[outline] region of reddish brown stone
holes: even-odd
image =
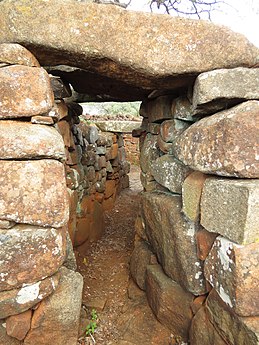
[[[59,272],[52,276],[39,281],[33,284],[25,284],[22,288],[6,291],[0,292],[0,320],[9,316],[19,314],[33,307],[46,297],[53,293],[57,287],[59,282],[60,275]]]
[[[33,116],[31,119],[31,123],[35,124],[52,125],[54,124],[54,121],[52,117],[48,116]]]
[[[53,275],[59,268],[62,264],[65,258],[66,244],[66,237],[65,228],[58,229],[50,228],[44,228],[35,226],[23,225],[17,225],[12,228],[7,230],[0,230],[1,245],[0,258],[1,265],[0,282],[0,291],[14,289],[26,284],[31,284],[43,279],[47,276]]]
[[[1,81],[0,92],[1,105],[0,114],[0,118],[7,118],[30,117],[34,115],[42,114],[48,112],[52,107],[54,103],[54,98],[50,83],[49,77],[46,71],[42,68],[31,67],[14,65],[15,66],[4,67],[0,69],[0,77]]]
[[[21,65],[33,67],[40,67],[39,63],[35,57],[33,56],[31,52],[24,47],[18,44],[14,43],[4,43],[0,44],[0,62],[12,65]]]
[[[208,256],[211,249],[215,240],[219,234],[209,232],[205,229],[201,227],[198,230],[196,233],[197,253],[197,255],[199,259],[204,261],[207,257]]]
[[[107,150],[107,152],[105,156],[107,160],[111,160],[116,158],[118,155],[118,145],[119,144],[115,143]]]
[[[64,167],[62,163],[52,159],[25,161],[1,161],[0,168],[0,219],[14,221],[18,223],[24,223],[33,225],[59,228],[67,224],[69,216],[69,208],[64,171]]]
[[[80,274],[62,267],[60,283],[54,294],[51,295],[43,300],[34,312],[31,324],[31,328],[24,341],[24,345],[44,345],[48,344],[63,345],[75,345],[77,344],[80,313],[82,298],[83,279]]]
[[[149,265],[147,268],[146,290],[148,302],[154,313],[160,322],[165,325],[176,335],[181,337],[183,341],[187,341],[188,337],[189,329],[191,325],[192,313],[190,307],[194,296],[184,290],[176,283],[164,274],[160,266],[158,265]]]
[[[6,332],[6,325],[5,320],[0,320],[0,344],[3,345],[22,345],[22,342],[14,338],[8,336]]]
[[[68,108],[64,100],[56,100],[52,110],[50,111],[49,116],[51,116],[56,117],[59,121],[63,119],[68,116]]]
[[[112,209],[114,206],[115,201],[113,197],[114,196],[109,197],[108,199],[104,199],[103,204],[102,203],[104,211],[107,211],[112,210]]]
[[[116,189],[115,187],[116,185],[115,180],[107,180],[105,186],[105,191],[104,196],[105,194],[105,199],[109,198],[110,197],[115,193],[116,193]]]
[[[30,308],[30,310],[23,312],[23,313],[11,316],[6,319],[6,331],[8,335],[15,338],[19,340],[23,340],[28,332],[30,328],[32,315],[32,311]]]
[[[191,125],[188,122],[176,119],[171,119],[173,120],[169,120],[163,121],[160,127],[160,134],[162,139],[167,143],[173,143],[180,134]]]
[[[173,150],[173,143],[167,143],[162,139],[161,135],[158,135],[157,138],[157,144],[159,148],[163,153],[168,154],[172,154]]]
[[[206,308],[202,307],[193,318],[191,327],[190,332],[190,344],[193,345],[227,345],[230,344],[226,342],[220,335],[217,331],[216,329],[210,321],[206,312]]]
[[[77,246],[81,245],[82,244],[86,241],[89,240],[90,235],[93,222],[92,216],[89,214],[82,218],[78,218],[76,221],[76,230],[74,238],[74,245]]]
[[[64,142],[61,136],[55,128],[47,126],[34,124],[33,126],[30,122],[3,120],[2,119],[0,129],[0,159],[12,159],[51,158],[63,161],[65,160]]]
[[[65,120],[62,120],[58,122],[58,127],[61,134],[63,138],[64,143],[67,148],[74,148],[74,142],[73,140],[71,131],[69,123]]]
[[[259,271],[258,260],[259,262],[259,243],[255,243],[244,246],[241,246],[222,237],[218,237],[215,241],[211,251],[206,260],[204,270],[206,278],[219,294],[223,301],[231,307],[238,314],[242,316],[254,316],[258,315],[259,309],[259,287],[258,283]]]
[[[192,303],[191,304],[191,308],[194,315],[201,309],[204,304],[205,301],[207,297],[207,295],[200,295],[202,296],[195,297]]]

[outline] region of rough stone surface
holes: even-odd
[[[18,44],[14,43],[4,43],[0,44],[0,63],[4,63],[12,65],[21,65],[33,67],[40,67],[40,66],[37,60],[33,55],[31,52],[30,52],[24,47]]]
[[[59,282],[60,275],[61,274],[57,273],[51,277],[46,278],[33,284],[29,284],[25,285],[21,288],[7,291],[0,292],[0,319],[5,318],[9,316],[18,314],[30,309],[46,297],[53,293],[57,287]]]
[[[147,236],[151,245],[152,250],[156,255],[166,274],[188,291],[196,295],[206,293],[203,271],[203,263],[197,257],[197,252],[195,240],[195,234],[198,228],[197,224],[190,221],[181,213],[181,197],[177,195],[172,195],[160,193],[149,193],[147,192],[142,194],[142,200],[144,219],[147,227],[146,232]]]
[[[146,276],[146,272],[147,266],[151,263],[151,259],[153,255],[152,251],[150,250],[150,246],[144,241],[138,241],[135,245],[132,255],[131,254],[130,269],[131,275],[134,280],[139,287],[143,290],[145,290],[146,285],[145,284]]]
[[[213,113],[231,106],[233,104],[239,103],[245,100],[259,99],[259,68],[236,68],[234,69],[220,69],[203,73],[198,76],[195,82],[193,92],[193,97],[192,101],[193,105],[193,112],[196,114],[208,114]]]
[[[245,318],[239,317],[231,311],[229,307],[222,301],[215,290],[212,290],[207,298],[206,309],[209,319],[222,337],[225,339],[227,344],[236,345],[258,345],[259,339],[259,317],[249,317]]]
[[[188,122],[177,119],[172,119],[174,120],[169,120],[163,121],[160,127],[160,134],[162,138],[166,143],[171,142],[169,143],[174,143],[174,142],[179,135],[186,129],[191,125]]]
[[[203,174],[203,173],[196,171],[188,175],[184,181],[182,187],[182,197],[183,205],[182,209],[184,213],[189,219],[193,221],[197,221],[199,219],[200,213],[200,203],[202,191],[203,186],[205,181],[208,176]]]
[[[44,299],[35,311],[33,316],[30,330],[24,341],[24,345],[44,345],[49,344],[62,345],[66,344],[73,345],[77,345],[78,331],[82,297],[83,279],[80,274],[65,268],[61,268],[61,278],[60,283],[54,294]]]
[[[230,306],[238,315],[245,316],[255,316],[259,314],[259,288],[258,284],[259,270],[258,264],[259,258],[259,243],[255,243],[244,246],[237,245],[234,243],[222,237],[218,237],[215,242],[210,253],[205,262],[204,272],[206,278],[218,293],[224,302]]]
[[[228,345],[228,343],[224,341],[224,340],[219,334],[216,329],[212,324],[209,319],[205,308],[203,306],[197,313],[194,317],[192,321],[192,323],[190,331],[190,341],[191,345],[224,345]]]
[[[148,133],[145,138],[140,154],[140,166],[143,173],[147,173],[151,171],[152,162],[156,160],[160,155],[159,150],[157,144],[157,136]]]
[[[163,121],[167,119],[172,119],[171,108],[172,97],[168,96],[160,96],[160,97],[150,100],[148,100],[145,104],[146,109],[145,112],[147,113],[148,117],[148,121],[151,123],[159,122]]]
[[[14,289],[26,284],[34,283],[42,279],[55,273],[62,264],[65,258],[66,244],[66,235],[64,229],[45,228],[26,225],[15,225],[12,229],[4,230],[0,230],[0,241],[1,249],[0,254],[1,270],[0,291]]]
[[[151,168],[151,172],[157,182],[172,192],[180,194],[182,193],[182,186],[185,179],[191,172],[191,169],[187,167],[180,162],[171,155],[163,155],[155,160],[152,164]]]
[[[215,240],[219,234],[210,232],[205,229],[201,227],[200,227],[196,233],[197,253],[199,259],[203,261],[206,259],[212,247]]]
[[[39,68],[13,65],[1,68],[0,73],[1,84],[0,89],[0,97],[1,101],[0,118],[11,118],[30,117],[48,112],[52,107],[54,103],[54,98],[50,83],[49,77],[47,73],[43,68]]]
[[[193,116],[193,112],[192,105],[188,98],[184,95],[177,98],[172,101],[171,111],[174,118],[177,119],[193,122],[197,121],[197,117],[194,118]]]
[[[6,323],[6,331],[8,335],[13,337],[19,340],[23,340],[28,332],[31,324],[32,310],[28,310],[20,314],[11,316],[7,318]]]
[[[175,153],[177,158],[194,169],[202,172],[225,176],[229,176],[251,178],[259,178],[259,138],[258,134],[259,128],[259,101],[247,101],[237,106],[227,110],[205,118],[190,126],[177,140],[175,146]]]
[[[211,22],[129,11],[124,10],[116,6],[93,4],[72,1],[52,0],[52,2],[24,0],[17,1],[8,0],[1,3],[1,19],[0,23],[1,31],[0,42],[22,42],[38,59],[42,65],[69,65],[73,66],[71,73],[78,73],[77,77],[73,79],[68,70],[65,79],[72,84],[74,89],[81,93],[106,96],[107,99],[116,98],[121,100],[142,99],[155,89],[172,89],[184,86],[193,80],[193,76],[202,72],[222,68],[232,68],[240,66],[252,67],[258,64],[259,60],[258,49],[251,44],[244,36],[233,32],[225,27],[216,25]],[[75,67],[83,68],[86,72],[82,74]],[[50,28],[48,22],[52,23]]]
[[[202,194],[201,203],[201,223],[205,229],[211,232],[217,232],[230,240],[240,244],[246,244],[254,242],[258,242],[259,234],[258,223],[259,225],[259,180],[252,179],[250,180],[245,180],[214,178],[208,178],[205,183]]]
[[[194,296],[184,290],[175,282],[165,275],[163,271],[159,265],[149,265],[147,268],[146,289],[147,293],[147,298],[150,306],[156,316],[161,323],[166,325],[174,334],[181,337],[183,341],[187,341],[189,330],[191,323],[192,314],[190,306]]]
[[[64,142],[61,136],[55,128],[42,125],[33,125],[28,122],[14,121],[6,120],[8,121],[2,120],[0,128],[0,159],[16,159],[51,158],[61,160],[65,160]]]
[[[6,334],[6,325],[5,320],[0,320],[0,344],[3,345],[22,345],[22,342],[16,339],[11,337]]]
[[[102,131],[107,132],[126,133],[130,133],[134,130],[140,127],[140,122],[134,121],[95,121],[96,126]]]
[[[7,220],[39,226],[54,227],[58,228],[66,224],[68,220],[69,206],[65,182],[64,167],[62,163],[54,160],[47,160],[23,161],[1,161],[0,168],[0,219]]]

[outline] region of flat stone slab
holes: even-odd
[[[73,66],[72,70],[61,72],[76,91],[83,94],[100,95],[107,99],[128,100],[140,100],[156,89],[173,89],[188,85],[193,82],[195,76],[202,72],[222,68],[233,68],[241,66],[252,67],[259,63],[259,50],[254,46],[243,36],[233,32],[225,27],[216,25],[208,21],[201,21],[162,15],[129,11],[113,6],[72,1],[52,0],[47,2],[34,0],[19,0],[15,2],[8,0],[1,3],[1,14],[0,25],[1,29],[0,42],[15,42],[20,43],[29,49],[43,65],[51,66],[64,65]]]
[[[241,68],[229,69],[221,69],[203,73],[198,76],[195,82],[193,92],[193,112],[196,114],[210,114],[226,108],[226,106],[230,107],[230,105],[246,100],[254,100],[259,99],[259,68]]]
[[[21,161],[0,161],[0,220],[6,220],[13,221],[17,223],[23,223],[40,226],[59,228],[67,224],[69,217],[69,204],[65,179],[64,167],[61,162],[50,159],[43,160]]]
[[[0,124],[0,159],[13,159],[52,158],[64,161],[65,157],[64,142],[59,132],[53,127],[42,125],[32,124],[28,122],[4,120],[2,120]]]
[[[207,231],[218,233],[234,242],[241,244],[247,244],[259,241],[259,230],[258,226],[259,222],[259,180],[257,179],[246,180],[214,178],[210,178],[205,181],[202,193],[201,202],[201,224]]]
[[[207,173],[225,176],[252,178],[259,178],[259,101],[247,101],[237,106],[202,119],[185,130],[179,137],[174,144],[174,153],[177,158],[185,164],[196,170]]]
[[[33,67],[40,67],[40,66],[37,60],[33,55],[32,53],[22,46],[18,44],[14,43],[3,43],[1,44],[0,45],[0,63],[4,63],[9,65],[21,65]]]
[[[128,133],[130,133],[135,129],[139,128],[141,123],[142,122],[132,121],[95,121],[94,123],[101,131],[106,132]]]

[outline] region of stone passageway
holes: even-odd
[[[88,243],[77,248],[76,253],[79,272],[84,276],[83,305],[80,332],[81,336],[78,344],[94,344],[89,336],[86,340],[84,335],[90,314],[93,308],[97,311],[98,319],[96,332],[93,334],[97,345],[114,345],[112,344],[128,345],[135,344],[150,345],[154,344],[166,345],[170,344],[170,332],[160,324],[155,318],[146,301],[145,293],[138,289],[130,278],[129,267],[129,260],[134,247],[134,225],[139,205],[140,198],[139,193],[142,189],[139,179],[139,168],[132,166],[130,176],[130,188],[123,190],[116,202],[115,206],[111,211],[107,211],[105,215],[105,231],[102,237],[98,242]]]

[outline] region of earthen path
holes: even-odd
[[[88,345],[94,344],[94,341],[89,337],[85,338],[85,329],[89,321],[91,310],[96,309],[98,318],[96,330],[93,335],[96,345],[166,345],[171,344],[169,331],[162,326],[154,317],[146,301],[145,294],[140,290],[136,286],[130,279],[129,266],[130,257],[134,244],[134,224],[139,205],[139,193],[141,189],[139,178],[139,169],[132,167],[130,175],[130,188],[123,191],[117,200],[114,208],[105,214],[105,232],[101,240],[96,243],[79,247],[76,251],[76,255],[78,263],[78,269],[83,276],[84,280],[82,320],[80,328],[81,338],[79,344]]]

